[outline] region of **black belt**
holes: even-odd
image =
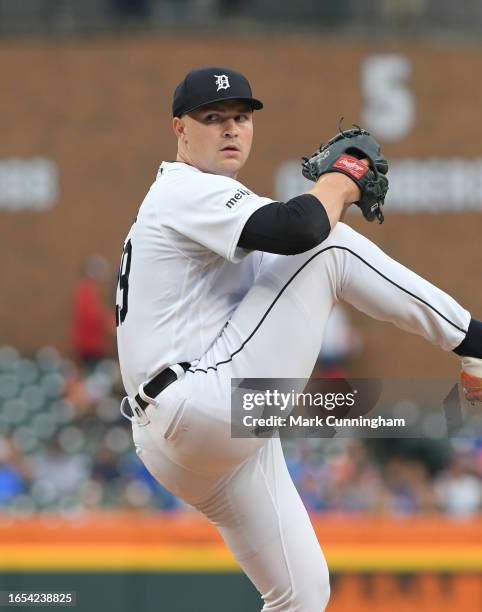
[[[144,385],[143,390],[145,394],[150,398],[154,398],[172,383],[176,381],[178,377],[176,373],[173,369],[168,367],[152,378],[149,382]],[[149,405],[138,393],[135,397],[135,401],[140,408],[144,410]],[[178,364],[186,371],[190,368],[191,364],[187,362],[183,362]]]

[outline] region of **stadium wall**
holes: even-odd
[[[473,160],[479,157],[482,126],[478,119],[482,82],[476,77],[482,65],[482,50],[473,47],[453,48],[410,43],[374,45],[290,36],[201,36],[165,34],[58,40],[1,41],[0,66],[6,94],[0,100],[0,256],[2,263],[2,307],[0,311],[1,344],[10,343],[29,353],[45,343],[69,352],[68,328],[72,290],[83,260],[94,252],[105,256],[116,267],[125,235],[162,159],[174,159],[175,143],[170,126],[170,102],[173,89],[184,73],[193,67],[226,62],[230,50],[230,64],[249,75],[256,95],[264,101],[266,109],[255,116],[256,138],[253,153],[240,179],[262,195],[275,195],[275,175],[281,164],[307,154],[336,131],[339,118],[344,115],[346,126],[365,118],[366,86],[362,84],[364,61],[372,56],[402,56],[411,66],[403,82],[414,104],[411,124],[400,137],[382,142],[389,159],[431,158]],[[482,295],[478,287],[481,216],[477,206],[463,207],[456,212],[437,212],[437,206],[410,215],[387,210],[384,226],[368,225],[357,215],[349,216],[349,223],[374,240],[390,254],[452,294],[470,310],[482,317]],[[414,337],[380,324],[355,313],[353,317],[365,337],[364,356],[356,364],[355,375],[378,375],[383,361],[383,375],[438,376],[453,374],[453,359]],[[38,179],[21,162],[46,161],[47,178]],[[434,178],[427,178],[422,162],[414,180],[425,186]],[[113,302],[114,274],[105,298]],[[44,200],[34,198],[43,187],[48,193]],[[403,100],[395,89],[387,100]],[[378,91],[376,81],[369,91]]]
[[[94,612],[108,609],[123,612],[134,608],[149,612],[213,612],[225,610],[227,601],[231,612],[260,609],[260,596],[242,573],[214,527],[201,517],[189,513],[172,516],[149,514],[108,512],[68,518],[57,515],[17,518],[0,517],[0,591],[25,591],[76,592],[77,612]],[[456,520],[435,516],[399,520],[377,517],[313,515],[313,524],[331,569],[333,594],[329,612],[381,612],[388,609],[398,612],[422,609],[427,612],[450,612],[455,609],[467,612],[478,612],[482,607],[482,523],[480,519]]]

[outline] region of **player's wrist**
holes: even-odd
[[[338,172],[332,172],[322,175],[317,182],[321,185],[332,188],[338,192],[345,205],[350,205],[360,199],[361,195],[360,189],[355,181],[345,174]]]

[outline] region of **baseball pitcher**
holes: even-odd
[[[377,246],[339,220],[354,202],[367,220],[383,220],[383,206],[388,187],[388,164],[371,134],[357,127],[340,133],[303,162],[301,172],[314,183],[309,191],[283,203],[258,195],[236,179],[249,156],[253,138],[253,113],[264,106],[253,94],[246,78],[236,71],[218,66],[190,71],[174,92],[172,126],[177,142],[176,161],[163,161],[126,238],[120,267],[116,309],[119,360],[127,395],[120,410],[131,420],[136,451],[147,468],[162,485],[204,514],[219,530],[236,559],[261,594],[266,612],[321,612],[329,600],[328,568],[306,511],[288,473],[279,438],[231,438],[230,431],[231,378],[309,378],[321,346],[325,322],[337,300],[345,300],[368,315],[414,333],[462,358],[462,380],[470,400],[482,396],[482,324],[447,294],[387,256]]]

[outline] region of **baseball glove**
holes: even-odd
[[[356,203],[360,208],[365,218],[370,222],[377,218],[381,224],[384,219],[382,208],[388,188],[388,180],[385,175],[388,171],[388,162],[381,154],[379,145],[369,132],[355,125],[352,129],[341,130],[330,140],[309,157],[304,157],[302,164],[302,173],[307,179],[315,181],[323,174],[331,172],[339,172],[348,176],[359,186],[361,193],[361,199]],[[368,166],[359,160],[366,158],[370,161]]]

